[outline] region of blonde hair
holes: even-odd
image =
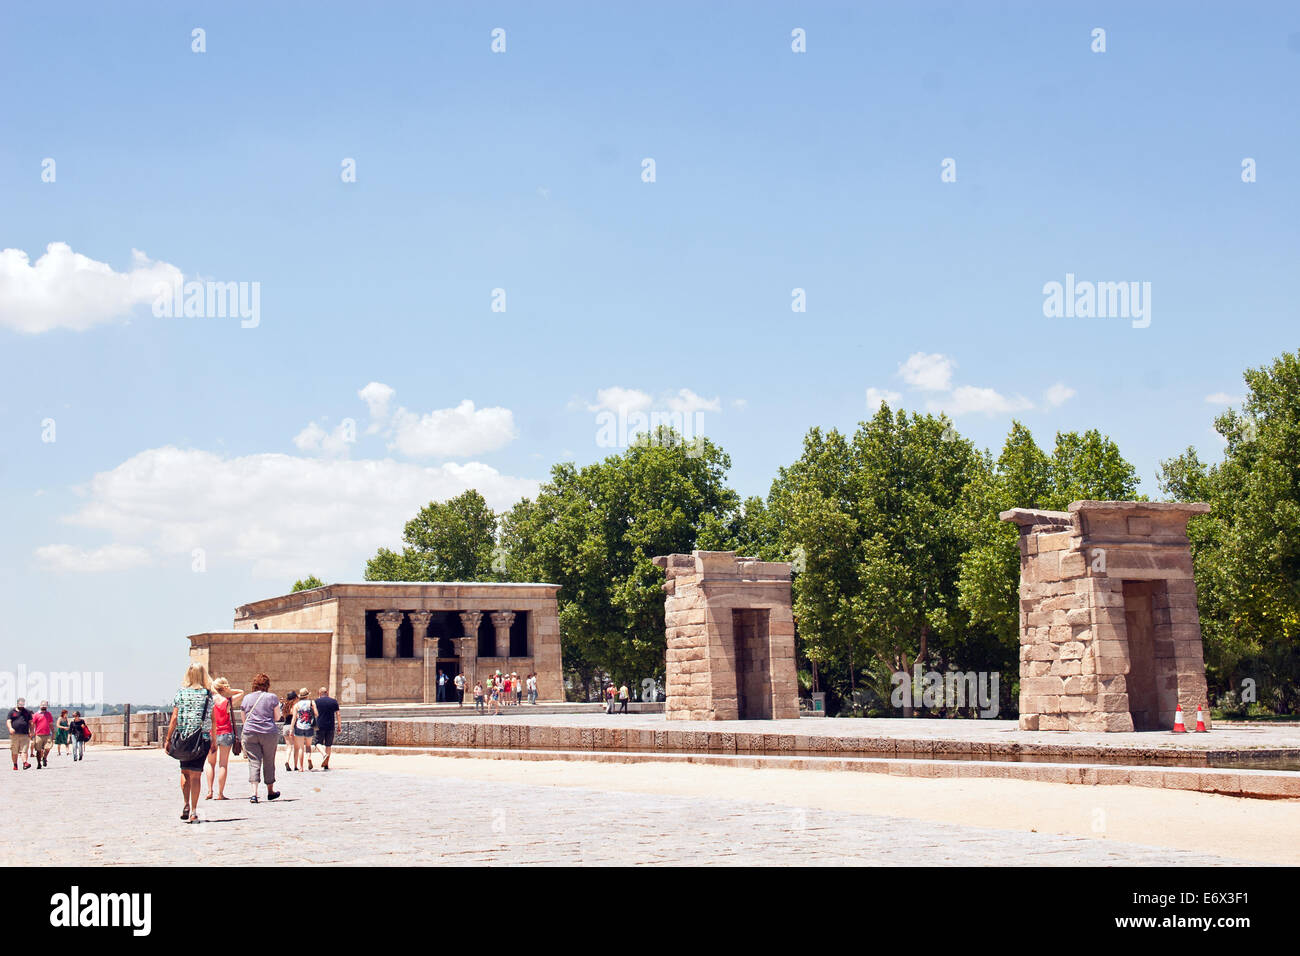
[[[189,666],[182,684],[182,688],[196,688],[200,687],[207,690],[212,690],[213,685],[209,677],[206,665],[199,663],[194,663]]]
[[[218,677],[212,680],[212,686],[214,690],[219,692],[225,689],[230,689],[230,684],[228,679],[224,677]]]

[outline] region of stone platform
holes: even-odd
[[[1065,783],[1147,786],[1266,798],[1300,798],[1300,755],[1300,728],[1250,727],[1180,735],[1156,732],[1058,734],[1020,731],[1016,721],[907,719],[837,719],[753,721],[668,721],[656,714],[537,714],[526,712],[493,716],[469,714],[344,722],[337,744],[360,751],[529,760],[680,761],[752,768],[843,770],[935,777],[995,777]]]

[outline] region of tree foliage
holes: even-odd
[[[504,566],[499,560],[494,567],[497,517],[478,491],[471,489],[445,502],[429,502],[405,526],[403,536],[405,545],[400,553],[383,547],[367,563],[365,579],[373,581],[491,581],[504,579]]]
[[[556,465],[535,499],[523,499],[503,517],[502,540],[507,552],[506,572],[511,578],[561,584],[558,600],[565,664],[585,676],[599,669],[621,681],[634,682],[663,674],[665,649],[663,573],[650,562],[654,556],[695,550],[701,528],[737,510],[739,497],[724,483],[731,459],[718,447],[703,437],[686,443],[673,430],[661,427],[622,453],[580,469],[569,463]]]
[[[1230,409],[1216,418],[1214,426],[1225,442],[1224,461],[1213,466],[1203,463],[1192,448],[1160,465],[1160,490],[1176,500],[1202,500],[1211,504],[1211,513],[1189,522],[1202,628],[1212,689],[1219,692],[1240,688],[1242,679],[1254,679],[1260,699],[1279,712],[1292,713],[1300,704],[1297,686],[1300,681],[1300,352],[1283,354],[1269,366],[1248,370],[1243,377],[1249,390],[1241,409]]]

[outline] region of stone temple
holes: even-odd
[[[1065,513],[1015,508],[999,515],[1020,527],[1020,728],[1024,730],[1120,731],[1172,729],[1179,704],[1189,720],[1208,700],[1196,591],[1186,524],[1191,517],[1209,512],[1208,504],[1104,501],[1075,501]]]
[[[666,718],[698,720],[783,719],[799,717],[790,564],[737,557],[734,552],[697,551],[654,558],[652,562],[666,571]]]
[[[564,701],[564,695],[556,596],[559,584],[459,582],[368,582],[334,584],[250,603],[237,608],[233,630],[205,632],[189,636],[191,661],[206,663],[211,675],[228,677],[233,686],[247,689],[258,671],[269,673],[275,690],[327,687],[344,704],[435,703],[439,669],[451,679],[465,673],[469,688],[492,672],[537,673],[540,700]]]

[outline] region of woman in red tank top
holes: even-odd
[[[217,787],[217,795],[214,799],[225,800],[224,788],[227,778],[229,758],[236,740],[233,716],[235,706],[244,694],[243,690],[233,690],[226,678],[218,678],[212,683],[218,699],[212,709],[212,746],[208,754],[206,772],[208,793],[205,799],[213,799],[214,777]]]

